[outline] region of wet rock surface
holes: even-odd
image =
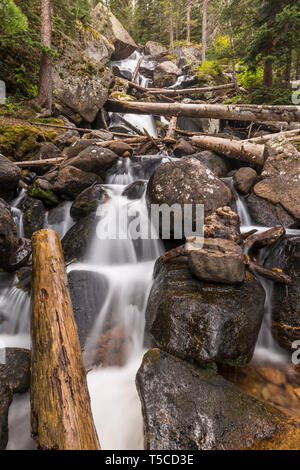
[[[188,260],[189,266],[192,272],[199,280],[227,284],[235,284],[242,283],[245,279],[245,270],[243,250],[239,245],[229,240],[208,238],[202,239],[195,237],[188,240]]]
[[[277,243],[272,249],[266,261],[266,266],[272,268],[278,268],[290,276],[292,280],[292,284],[288,286],[277,285],[273,292],[272,303],[272,332],[277,342],[292,354],[295,350],[292,345],[294,341],[300,340],[300,318],[299,314],[300,308],[300,235],[293,237],[289,237],[284,240]]]
[[[96,212],[98,207],[100,203],[104,202],[104,201],[108,196],[106,192],[101,184],[96,183],[79,194],[73,203],[71,207],[70,213],[73,219],[78,220],[81,218],[86,216],[91,213]]]
[[[259,225],[269,227],[273,227],[277,225],[281,225],[287,227],[292,227],[295,223],[295,219],[279,204],[274,204],[258,196],[253,193],[251,193],[245,200],[247,206],[253,223]]]
[[[96,213],[91,213],[78,221],[67,233],[62,240],[62,246],[66,263],[74,259],[83,260],[89,247],[96,229]]]
[[[12,401],[13,394],[11,389],[7,383],[6,379],[0,378],[0,450],[5,450],[7,445],[8,439],[8,413],[10,405]]]
[[[46,212],[45,208],[41,200],[26,197],[24,201],[22,201],[23,218],[23,222],[24,234],[26,238],[30,239],[33,233],[43,228],[45,220]]]
[[[124,190],[122,194],[122,196],[126,197],[130,200],[133,200],[140,199],[146,191],[147,181],[142,180],[138,180],[127,186]]]
[[[108,170],[111,168],[118,158],[118,155],[111,151],[111,150],[96,146],[90,146],[82,151],[76,156],[67,160],[62,166],[62,168],[69,166],[75,167],[80,170],[84,171],[88,173],[94,173],[104,179]]]
[[[15,393],[26,393],[29,389],[30,375],[31,351],[19,348],[6,348],[5,353],[5,364],[0,364],[0,382],[1,378],[7,382],[11,389]],[[1,400],[1,393],[0,398]]]
[[[15,254],[19,246],[19,244],[17,232],[17,228],[11,213],[9,206],[4,200],[0,199],[0,267],[4,268],[4,269],[8,267],[10,258]]]
[[[163,264],[159,259],[155,268],[154,283],[149,297],[146,314],[146,340],[168,352],[188,361],[195,361],[200,364],[212,362],[225,362],[240,365],[248,363],[252,357],[263,317],[265,294],[259,282],[251,276],[247,274],[245,282],[240,285],[224,285],[198,281],[191,273],[186,258],[181,257]]]
[[[105,277],[100,274],[88,271],[81,271],[73,270],[68,275],[68,279],[70,292],[73,306],[74,314],[78,329],[81,346],[84,347],[86,340],[91,332],[100,311],[105,301],[108,290],[108,282]]]
[[[297,448],[300,436],[299,427],[296,423],[290,422],[286,416],[278,410],[251,397],[210,369],[200,369],[168,354],[160,350],[150,350],[144,357],[142,365],[138,372],[136,380],[138,392],[141,400],[144,419],[145,450],[231,450]]]
[[[19,180],[21,179],[22,174],[19,168],[7,158],[0,154],[0,197],[8,201],[12,199],[18,187]]]
[[[44,142],[40,144],[40,147],[38,152],[34,158],[37,160],[43,160],[47,159],[58,158],[61,156],[61,152],[59,148],[54,144],[50,142]]]
[[[91,172],[87,172],[73,166],[69,165],[66,167],[61,169],[58,174],[55,182],[53,186],[53,192],[58,195],[63,199],[73,199],[77,197],[81,192],[88,188],[93,184],[102,182],[101,178],[97,175]]]

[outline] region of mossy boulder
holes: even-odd
[[[248,363],[252,358],[263,318],[264,310],[265,292],[259,282],[249,274],[243,284],[234,286],[200,281],[193,277],[189,268],[186,257],[181,257],[164,263],[159,258],[155,267],[153,286],[149,298],[146,313],[146,341],[148,345],[157,346],[170,353],[182,359],[200,364],[215,363],[226,363],[241,365]]]
[[[216,450],[261,450],[298,449],[300,442],[300,425],[291,420],[280,411],[255,399],[246,394],[233,384],[227,381],[211,369],[202,369],[174,357],[158,349],[148,351],[137,374],[136,381],[138,391],[141,401],[144,420],[144,434],[146,450]]]
[[[38,152],[41,142],[54,142],[60,133],[58,130],[50,129],[24,124],[9,125],[7,124],[0,124],[0,152],[12,161],[27,161],[33,159],[36,153]],[[65,124],[61,121],[59,121],[60,125]]]
[[[15,254],[18,249],[19,245],[17,230],[16,225],[11,213],[9,206],[4,200],[0,199],[0,267],[5,269],[9,266],[10,258]]]
[[[51,185],[38,184],[40,179],[38,179],[28,189],[28,194],[33,198],[39,199],[43,201],[47,206],[54,206],[58,205],[59,201],[58,197],[56,196],[52,190],[52,189]]]
[[[11,389],[6,380],[6,378],[0,378],[0,450],[5,450],[8,442],[8,414],[9,408],[13,398],[13,394]]]
[[[83,217],[91,213],[96,212],[99,204],[105,200],[108,196],[106,192],[101,184],[94,184],[79,194],[73,204],[72,204],[70,213],[74,220],[78,220]]]

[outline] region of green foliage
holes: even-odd
[[[238,76],[242,86],[243,87],[250,90],[256,88],[261,87],[263,83],[263,67],[261,66],[254,69],[250,68],[244,66],[239,73]]]
[[[13,0],[1,0],[0,5],[0,38],[22,33],[28,30],[28,22],[26,16],[22,12],[19,7],[15,4]]]
[[[205,81],[210,78],[217,82],[222,78],[222,69],[219,63],[215,61],[204,60],[206,61],[202,64],[198,64],[197,69],[198,78],[200,82]]]
[[[272,88],[261,86],[255,90],[251,93],[249,102],[255,104],[262,104],[269,105],[267,104],[280,105],[292,105],[292,90],[285,88]]]

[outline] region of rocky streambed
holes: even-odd
[[[300,275],[299,188],[299,163],[295,142],[293,151],[285,153],[286,145],[276,141],[263,169],[253,168],[213,152],[194,147],[189,139],[176,134],[175,142],[165,145],[162,141],[130,143],[122,141],[122,132],[133,133],[132,127],[146,128],[151,136],[167,130],[165,120],[139,117],[129,130],[121,116],[111,115],[107,117],[110,127],[81,132],[64,117],[64,121],[70,129],[56,137],[53,141],[40,143],[36,159],[64,157],[57,165],[44,164],[23,172],[6,156],[0,155],[0,255],[1,279],[0,346],[6,349],[5,365],[0,365],[0,448],[30,448],[33,444],[29,437],[28,396],[30,353],[29,321],[30,315],[31,257],[30,237],[37,230],[47,227],[57,230],[62,240],[76,322],[87,368],[92,369],[88,376],[94,418],[103,449],[145,449],[298,449],[300,442],[299,413],[300,381],[296,341],[299,341],[299,279]],[[147,221],[151,204],[204,205],[204,229],[192,239],[135,239],[122,215],[131,211]],[[233,123],[219,121],[220,131],[237,139],[247,129],[237,130]],[[158,80],[158,70],[154,76],[150,59],[140,69],[140,79]],[[139,58],[136,54],[131,65],[125,61],[110,64],[121,72],[134,69]],[[105,227],[102,218],[105,211],[110,215],[106,239],[102,240],[96,235]],[[21,404],[27,410],[20,423],[15,417]],[[175,81],[164,86],[173,86],[180,74],[170,69],[167,75],[175,75]],[[173,236],[176,229],[173,219],[171,226]],[[193,122],[202,128],[208,123]],[[117,231],[127,237],[114,237]],[[204,237],[204,245],[197,236]]]

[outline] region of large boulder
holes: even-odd
[[[92,24],[96,31],[100,32],[104,32],[107,39],[113,44],[114,48],[112,55],[112,60],[122,60],[128,57],[137,49],[137,45],[135,43],[133,39],[118,20],[112,13],[108,8],[106,8],[101,2],[91,11],[92,20]]]
[[[205,216],[212,214],[217,208],[229,205],[232,198],[232,193],[230,189],[205,166],[196,159],[192,157],[182,161],[167,163],[160,166],[153,174],[149,181],[147,189],[147,201],[149,206],[152,204],[166,204],[171,207],[174,204],[179,204],[183,211],[186,204],[194,206],[203,204]],[[193,219],[193,226],[196,221],[194,212]]]
[[[0,199],[0,268],[6,268],[9,266],[10,260],[17,250],[18,250],[19,244],[17,228],[11,213],[10,208],[6,202]]]
[[[107,171],[110,169],[119,157],[115,153],[108,149],[97,146],[89,146],[81,151],[78,155],[68,159],[66,161],[62,166],[62,168],[66,168],[69,166],[73,166],[82,171],[90,173],[94,173],[98,175],[103,179],[105,179]]]
[[[288,287],[278,284],[274,290],[272,298],[272,332],[278,343],[292,354],[293,350],[292,343],[300,339],[300,246],[300,236],[293,236],[285,239],[279,242],[274,246],[269,255],[266,262],[266,266],[270,268],[278,268],[282,270],[291,277],[292,283]]]
[[[13,198],[18,187],[19,181],[22,175],[21,170],[13,163],[7,158],[0,154],[0,197],[4,199],[9,201]]]
[[[49,159],[58,158],[62,155],[60,150],[54,143],[50,142],[42,142],[40,145],[38,152],[33,159],[38,160],[42,160]]]
[[[93,184],[102,182],[101,178],[97,175],[93,173],[89,173],[78,168],[74,166],[69,165],[60,170],[58,174],[57,178],[53,186],[53,190],[55,194],[59,195],[62,199],[73,199],[77,197],[81,192],[89,187]]]
[[[83,217],[91,213],[96,212],[99,204],[105,200],[108,196],[106,192],[101,184],[95,184],[90,187],[86,189],[81,193],[77,197],[73,203],[71,207],[70,213],[73,219],[78,220]]]
[[[30,377],[31,351],[19,348],[6,348],[5,353],[5,364],[0,364],[0,382],[1,378],[5,379],[13,392],[16,393],[26,393],[29,389]],[[1,399],[1,393],[0,396]]]
[[[13,395],[12,391],[8,384],[6,380],[0,377],[0,450],[5,450],[8,442],[8,413],[10,405],[12,401]]]
[[[148,41],[145,46],[145,53],[148,55],[153,56],[153,57],[162,55],[167,53],[167,48],[159,43],[154,41]]]
[[[179,75],[179,70],[175,63],[171,61],[166,61],[161,63],[160,63],[156,68],[154,72],[154,87],[161,88],[163,88],[171,86],[175,84],[177,79]]]
[[[73,270],[68,275],[69,286],[75,318],[77,324],[80,342],[82,347],[84,347],[86,341],[93,328],[99,313],[105,301],[108,290],[108,282],[104,276],[98,273],[89,271],[81,271]]]
[[[74,39],[66,38],[62,38],[58,49],[59,57],[54,65],[53,76],[54,100],[58,111],[70,118],[74,123],[80,123],[83,119],[92,123],[108,98],[109,89],[113,81],[113,72],[106,66],[115,50],[114,46],[109,39],[102,35],[104,29],[98,29],[95,24],[88,28],[78,27],[74,33]]]
[[[256,279],[247,274],[245,282],[237,286],[230,285],[201,282],[194,278],[191,273],[186,258],[179,258],[163,263],[161,259],[157,261],[155,269],[154,282],[148,302],[146,314],[146,341],[176,356],[189,361],[203,364],[212,362],[242,364],[248,363],[252,357],[263,317],[265,295],[264,290]]]
[[[227,381],[212,370],[198,368],[172,356],[160,350],[150,350],[144,357],[143,362],[137,374],[136,381],[138,392],[141,400],[144,423],[145,449],[152,450],[181,451],[185,449],[192,450],[258,450],[299,449],[300,435],[299,425],[287,418],[282,412],[247,395],[233,384]]]
[[[190,65],[195,65],[199,63],[202,59],[200,58],[202,57],[201,52],[201,47],[193,45],[187,45],[183,46],[177,45],[172,48],[171,47],[170,53],[176,57],[177,64],[181,69],[183,66]]]
[[[280,137],[272,140],[269,144],[269,156],[265,164],[262,174],[263,180],[255,185],[254,191],[257,196],[267,200],[274,204],[280,204],[290,215],[296,219],[300,220],[300,154],[290,143]]]
[[[209,238],[201,239],[195,237],[188,240],[187,246],[189,267],[198,280],[226,284],[235,284],[242,283],[245,278],[245,271],[244,256],[242,248],[233,241],[216,238]]]
[[[55,206],[59,203],[58,197],[54,194],[53,189],[52,180],[48,182],[48,179],[44,178],[38,178],[34,180],[34,182],[28,189],[28,195],[33,198],[41,200],[45,205],[50,207]],[[58,172],[54,172],[55,178],[57,177]],[[54,183],[54,177],[53,180]]]

